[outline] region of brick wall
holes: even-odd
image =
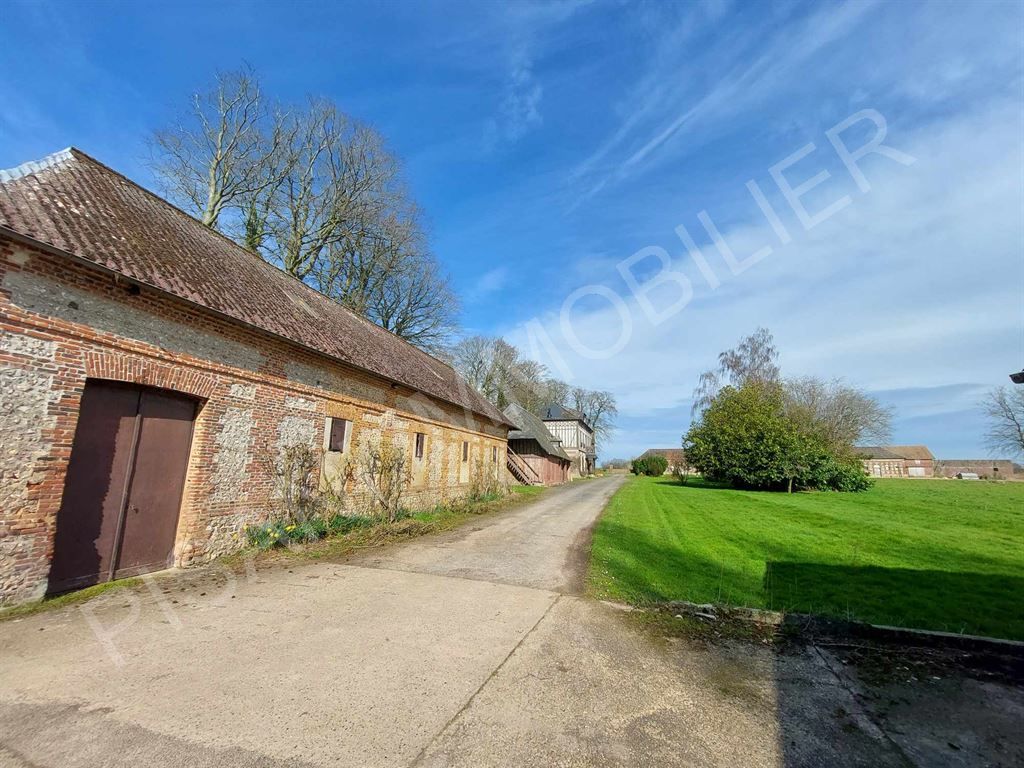
[[[465,494],[473,465],[504,479],[505,427],[267,334],[66,259],[0,237],[0,603],[40,597],[45,590],[57,516],[83,388],[88,378],[116,380],[177,390],[200,398],[175,546],[175,562],[185,567],[240,548],[244,526],[267,519],[275,508],[274,485],[267,461],[284,445],[300,441],[321,449],[329,416],[353,422],[353,450],[361,437],[387,435],[404,447],[409,463],[408,506],[425,507]],[[346,505],[353,512],[367,502],[357,483],[349,483]],[[415,461],[413,447],[417,431],[427,435],[423,460]],[[462,462],[462,442],[469,442],[469,462]],[[499,447],[499,464],[491,461],[493,445]]]
[[[1015,468],[1013,462],[1009,460],[991,459],[977,459],[973,460],[954,459],[950,460],[941,460],[937,462],[936,473],[943,477],[954,477],[959,473],[975,473],[982,477],[993,479],[1014,479],[1014,472]]]

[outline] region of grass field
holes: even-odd
[[[860,494],[747,492],[715,487],[693,480],[685,487],[672,478],[631,479],[612,499],[594,533],[590,577],[591,588],[598,596],[641,604],[672,600],[707,602],[820,614],[876,623],[1024,640],[1024,484],[930,480],[881,480],[869,491]]]

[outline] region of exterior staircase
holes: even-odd
[[[520,456],[509,447],[507,451],[507,467],[511,475],[520,483],[524,485],[543,485],[543,481],[533,468]]]

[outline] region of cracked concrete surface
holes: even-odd
[[[459,530],[365,553],[344,562],[270,567],[238,577],[212,568],[202,577],[180,573],[157,577],[138,590],[117,590],[78,606],[0,623],[0,766],[480,766],[867,766],[1019,764],[1024,756],[1016,726],[1024,712],[1021,690],[1005,683],[950,680],[929,689],[870,690],[835,657],[816,648],[786,655],[755,645],[708,647],[652,636],[616,608],[581,597],[590,527],[621,480],[610,477],[555,489],[536,502],[472,522]]]

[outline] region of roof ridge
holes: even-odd
[[[238,251],[254,261],[298,283],[307,291],[318,297],[332,302],[356,320],[389,334],[407,346],[434,362],[455,370],[450,364],[417,346],[390,330],[357,313],[338,301],[314,288],[295,275],[284,270],[241,245],[216,228],[205,225],[197,218],[180,207],[117,170],[88,154],[75,146],[71,146],[37,161],[30,161],[11,171],[27,168],[25,172],[18,176],[12,176],[10,181],[40,170],[44,170],[74,157],[87,161],[116,176],[205,230],[212,233]],[[7,181],[3,177],[4,171],[0,171],[0,180]],[[53,162],[45,162],[53,158],[59,158]]]
[[[40,171],[51,168],[72,158],[75,147],[68,147],[35,160],[31,160],[9,169],[0,169],[0,184],[16,180]]]

